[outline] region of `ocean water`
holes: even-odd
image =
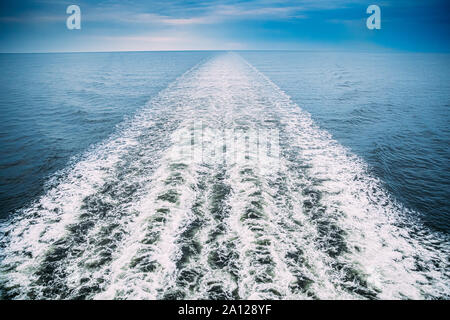
[[[182,53],[143,53],[2,55],[0,80],[2,120],[1,135],[1,207],[4,220],[0,226],[0,296],[5,299],[288,299],[417,299],[450,298],[450,248],[448,200],[449,55],[288,52],[186,52]]]
[[[45,183],[52,174],[64,168],[71,159],[77,156],[91,146],[106,138],[115,131],[115,126],[144,106],[148,100],[189,69],[211,54],[204,52],[175,52],[169,53],[152,52],[146,53],[21,54],[0,54],[1,75],[0,80],[0,106],[2,123],[0,131],[0,146],[2,153],[0,160],[0,219],[5,218],[13,211],[19,209],[42,194]]]
[[[296,102],[303,109],[309,112],[318,125],[332,134],[334,138],[361,157],[368,163],[373,174],[382,180],[386,189],[406,206],[420,214],[423,222],[432,228],[450,233],[450,208],[449,203],[450,193],[450,153],[448,148],[450,144],[450,55],[444,54],[379,53],[375,54],[366,53],[288,52],[251,52],[241,54],[260,71],[264,73]]]

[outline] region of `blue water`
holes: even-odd
[[[0,137],[0,148],[2,152],[0,159],[0,218],[6,218],[9,213],[22,207],[44,192],[45,182],[52,174],[61,169],[74,157],[114,132],[115,126],[144,106],[147,101],[183,73],[212,54],[207,52],[152,52],[145,53],[5,54],[0,54],[0,107],[1,116]]]
[[[249,52],[242,54],[252,65],[265,74],[290,96],[299,106],[309,112],[321,127],[329,131],[335,138],[367,161],[376,176],[380,177],[388,190],[406,206],[418,212],[425,223],[431,227],[450,233],[450,54],[391,53],[387,54],[315,52]]]
[[[75,54],[0,54],[0,149],[0,299],[435,299],[450,298],[449,143],[450,55],[393,53],[291,52],[246,52],[79,53]]]

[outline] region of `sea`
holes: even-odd
[[[0,54],[0,299],[450,299],[450,54],[390,52],[278,51],[187,51],[183,52],[139,52]]]

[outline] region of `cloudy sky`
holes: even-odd
[[[389,1],[339,0],[283,0],[279,1],[263,0],[244,1],[234,0],[227,1],[209,0],[151,0],[147,1],[129,0],[88,1],[84,0],[65,1],[47,0],[0,0],[0,52],[108,51],[163,50],[250,50],[269,49],[302,50],[386,50],[450,52],[450,24],[448,16],[450,5],[448,0],[393,0]],[[367,30],[366,25],[366,7],[375,3],[381,7],[381,30]],[[76,3],[81,9],[81,30],[68,30],[66,26],[66,7]]]

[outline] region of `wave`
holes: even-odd
[[[449,298],[449,240],[447,235],[436,233],[422,226],[414,213],[405,208],[388,194],[379,180],[370,174],[367,165],[316,125],[308,114],[267,78],[237,54],[226,52],[194,67],[166,88],[110,139],[95,147],[57,177],[47,192],[32,205],[19,211],[9,220],[1,225],[0,254],[0,296],[5,299],[394,299]]]

